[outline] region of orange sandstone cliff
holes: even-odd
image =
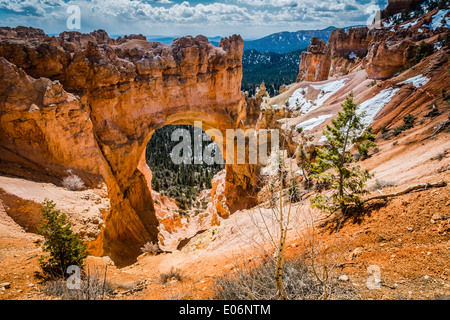
[[[332,78],[346,75],[355,71],[365,69],[369,78],[374,79],[386,79],[393,76],[410,65],[415,53],[423,40],[431,52],[432,45],[437,42],[438,36],[448,33],[448,28],[437,28],[433,30],[426,27],[431,21],[431,17],[438,12],[435,10],[420,17],[416,22],[409,25],[408,23],[392,27],[386,27],[376,28],[371,26],[367,27],[334,30],[325,46],[316,38],[312,40],[307,52],[302,53],[297,82],[304,81],[322,81]]]
[[[144,37],[134,35],[114,40],[101,30],[86,34],[75,32],[65,32],[56,37],[47,36],[42,30],[24,27],[0,28],[0,171],[5,174],[58,183],[71,172],[81,177],[87,186],[93,186],[102,181],[106,183],[111,201],[111,211],[105,219],[105,228],[91,250],[98,255],[107,254],[120,263],[127,263],[124,257],[137,257],[141,244],[157,240],[157,219],[147,177],[151,175],[147,166],[139,166],[146,146],[155,130],[169,124],[191,124],[195,121],[203,121],[203,129],[215,128],[222,130],[254,126],[246,118],[246,105],[241,90],[243,40],[238,36],[222,39],[218,47],[212,46],[204,36],[179,38],[170,45],[145,41]],[[227,165],[225,193],[227,197],[227,210],[234,210],[250,205],[252,201],[242,201],[240,194],[254,194],[254,167]]]

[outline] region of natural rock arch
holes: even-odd
[[[17,164],[23,169],[19,175],[29,172],[40,177],[62,177],[68,168],[83,178],[86,183],[93,184],[102,178],[106,182],[111,203],[111,211],[107,218],[101,235],[91,247],[93,253],[99,255],[109,254],[114,260],[124,263],[131,262],[139,253],[139,247],[146,242],[156,240],[157,224],[151,194],[148,168],[141,163],[145,148],[154,131],[168,124],[191,124],[195,121],[202,121],[203,129],[216,128],[224,133],[226,129],[247,128],[254,127],[258,112],[249,111],[241,90],[243,41],[239,35],[223,39],[218,47],[212,46],[204,36],[179,38],[170,45],[148,42],[141,36],[132,36],[113,40],[102,30],[87,34],[75,32],[63,33],[57,37],[50,37],[37,29],[20,27],[13,29],[0,27],[0,139],[2,171],[18,173]],[[226,186],[227,204],[230,212],[253,205],[254,198],[242,199],[244,195],[255,193],[258,173],[258,166],[238,165],[227,165]]]

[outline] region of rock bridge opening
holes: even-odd
[[[151,171],[151,191],[158,193],[163,197],[175,200],[178,207],[177,212],[182,216],[197,215],[207,209],[205,191],[212,189],[211,179],[225,168],[222,152],[216,143],[201,128],[187,125],[168,125],[154,132],[146,148],[145,155],[145,162]]]
[[[196,121],[202,121],[204,130],[215,128],[225,134],[227,129],[246,129],[255,127],[259,112],[250,112],[241,90],[243,39],[237,35],[222,39],[218,47],[209,43],[207,38],[202,36],[179,38],[170,45],[146,41],[141,35],[112,39],[101,29],[85,35],[77,32],[66,32],[52,38],[39,29],[19,27],[6,29],[0,36],[0,73],[2,84],[0,92],[0,146],[5,152],[0,152],[0,160],[6,167],[21,166],[14,172],[19,175],[27,169],[61,181],[69,170],[80,176],[89,187],[102,180],[106,183],[112,208],[105,218],[105,226],[97,240],[90,245],[91,254],[108,255],[121,266],[135,261],[142,245],[158,237],[158,222],[154,213],[154,204],[145,171],[141,165],[146,147],[154,131],[168,125],[186,124],[191,125]],[[219,201],[223,211],[231,212],[251,206],[254,200],[241,198],[254,192],[258,171],[258,166],[226,165],[224,201]]]

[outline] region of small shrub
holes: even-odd
[[[434,157],[430,158],[431,161],[440,161],[445,158],[446,158],[449,153],[450,153],[450,149],[447,149],[445,150]]]
[[[429,46],[424,42],[426,41],[422,41],[416,49],[415,51],[415,55],[411,60],[411,61],[413,64],[417,64],[423,60],[425,58],[430,55],[431,51]]]
[[[42,246],[42,251],[49,253],[49,256],[41,256],[39,262],[43,272],[44,277],[65,277],[67,268],[73,264],[81,268],[83,267],[84,259],[90,254],[86,251],[87,245],[77,237],[77,234],[72,232],[71,228],[72,224],[68,222],[65,214],[55,209],[55,203],[46,199],[43,204],[44,207],[41,211],[44,223],[38,230],[38,234],[44,236],[45,240]]]
[[[82,180],[77,175],[73,175],[72,173],[72,175],[65,177],[62,182],[63,187],[72,191],[79,191],[84,189],[86,187],[85,186]]]
[[[374,86],[377,85],[377,81],[375,80],[371,81],[368,85],[365,86],[369,87],[369,88]]]
[[[141,246],[141,250],[143,253],[147,253],[147,252],[155,254],[159,253],[162,250],[158,247],[160,246],[156,243],[147,242],[142,248]]]
[[[385,125],[381,127],[380,133],[383,134],[387,132],[388,130],[386,126],[387,125]]]
[[[413,115],[409,114],[408,115],[404,117],[404,124],[399,127],[395,128],[393,132],[394,136],[398,136],[401,132],[405,131],[414,127],[415,119],[415,118]]]
[[[300,201],[301,199],[301,197],[299,193],[297,180],[296,179],[292,179],[292,181],[289,187],[288,191],[289,201],[292,203],[296,203]]]
[[[372,191],[376,190],[380,190],[388,187],[392,187],[396,185],[394,182],[388,182],[381,180],[376,179],[375,184],[371,189]]]
[[[176,280],[181,282],[183,280],[183,276],[180,270],[172,267],[169,272],[160,274],[160,282],[164,284],[172,280]]]

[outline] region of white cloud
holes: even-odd
[[[358,24],[364,24],[370,13],[365,12],[370,5],[374,5],[380,0],[331,0],[318,2],[314,0],[212,0],[194,4],[187,1],[176,3],[172,0],[64,0],[0,0],[0,21],[7,21],[9,25],[19,24],[30,25],[42,28],[48,32],[59,32],[64,29],[67,16],[66,9],[68,5],[75,4],[80,6],[82,14],[82,31],[86,32],[95,29],[102,28],[113,34],[132,33],[178,35],[193,34],[193,33],[211,35],[229,35],[233,33],[239,33],[246,37],[262,36],[279,31],[294,31],[302,29],[319,29],[332,25],[341,27]]]
[[[16,13],[20,15],[39,16],[44,16],[48,10],[58,6],[65,5],[64,1],[60,0],[0,0],[0,8],[7,12]]]

